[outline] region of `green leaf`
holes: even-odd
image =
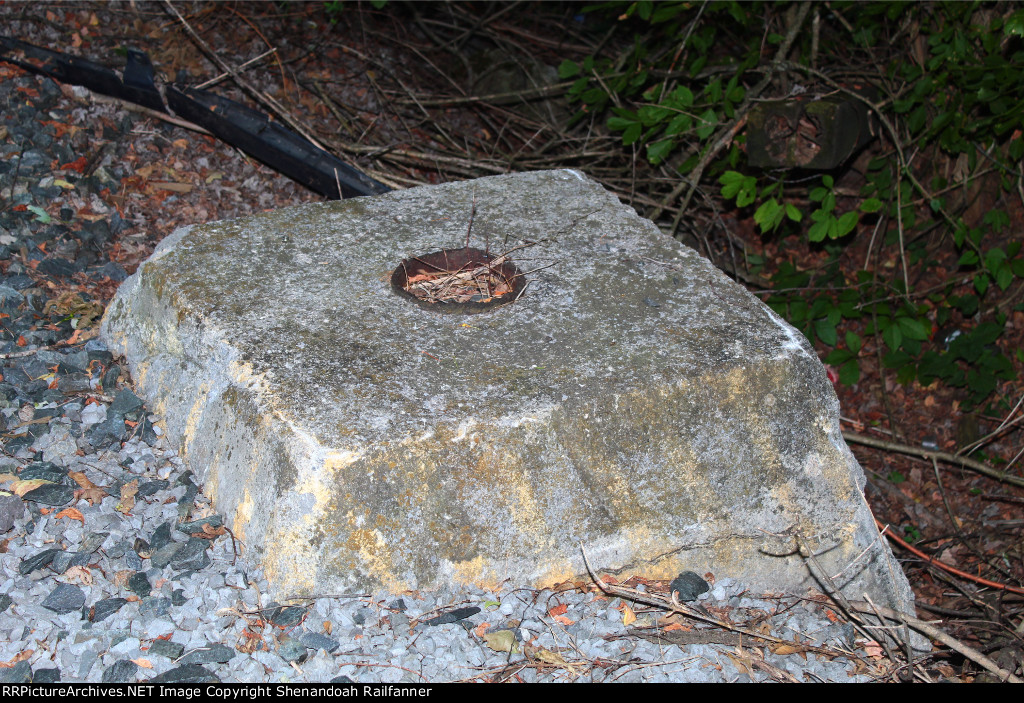
[[[930,328],[918,320],[907,317],[898,317],[896,321],[901,331],[905,337],[915,340],[926,340],[930,332]]]
[[[848,349],[835,349],[825,356],[824,363],[836,366],[840,366],[855,357]]]
[[[851,331],[847,331],[845,334],[845,340],[848,348],[855,354],[860,351],[862,344],[861,338],[855,333]]]
[[[841,366],[839,370],[839,382],[844,385],[851,386],[857,383],[860,378],[860,372],[859,363],[855,360],[850,360]]]
[[[830,222],[834,222],[834,218],[830,216],[825,216],[814,223],[808,231],[808,241],[815,242],[823,241],[826,237],[829,231]],[[812,215],[812,219],[816,219],[813,217],[822,211],[815,211]]]
[[[958,262],[957,266],[976,266],[979,262],[979,258],[977,254],[974,250],[966,250],[961,256]]]
[[[892,324],[882,330],[882,336],[888,348],[894,351],[899,348],[903,340],[903,336],[898,324]]]
[[[1006,259],[1006,254],[1002,249],[997,247],[988,251],[985,256],[985,266],[990,273],[995,272],[998,268]]]
[[[797,222],[801,221],[803,217],[803,213],[791,203],[786,203],[785,207],[786,215],[791,221]]]
[[[580,71],[580,66],[575,62],[567,59],[567,60],[562,61],[558,68],[558,74],[560,78],[564,80],[578,75]]]
[[[815,333],[822,342],[829,346],[835,346],[837,339],[837,333],[835,325],[827,319],[820,319],[815,322]]]
[[[647,146],[647,157],[649,162],[654,165],[658,165],[671,152],[675,145],[675,140],[667,139],[669,140],[663,140]]]
[[[879,211],[883,206],[882,201],[877,198],[869,198],[860,203],[860,210],[865,213],[874,213]]]
[[[619,131],[624,130],[637,123],[637,120],[632,118],[614,116],[608,118],[607,123],[608,128],[614,131]]]
[[[756,190],[752,187],[744,187],[739,193],[736,199],[737,207],[743,208],[748,206],[754,202],[756,198]]]
[[[642,125],[638,122],[630,125],[623,134],[623,145],[628,146],[636,142],[640,137],[642,130]]]
[[[1024,36],[1024,10],[1018,10],[1009,16],[1005,21],[1003,27],[1003,32],[1005,37],[1013,36],[1020,37]]]
[[[44,224],[51,223],[51,216],[43,209],[34,205],[28,205],[27,209],[35,214],[36,216],[34,220]]]
[[[859,217],[857,211],[851,211],[841,215],[838,219],[835,233],[832,238],[838,238],[846,235],[856,227]]]
[[[692,127],[692,120],[691,116],[683,114],[677,115],[670,121],[665,130],[665,136],[674,136],[682,132],[688,132]]]
[[[746,177],[741,173],[734,171],[726,171],[719,179],[719,183],[722,184],[721,194],[725,198],[730,200],[735,198],[738,194],[743,186],[744,181]]]
[[[646,127],[654,126],[665,120],[671,111],[664,107],[652,105],[644,105],[639,108],[637,113],[640,120]]]
[[[782,220],[784,213],[783,207],[773,197],[763,203],[756,211],[754,215],[754,220],[760,227],[763,232],[767,232],[772,231],[778,227]]]
[[[707,139],[714,131],[718,121],[717,115],[713,109],[710,108],[700,115],[699,120],[704,124],[696,129],[697,136],[701,139]]]
[[[670,93],[666,101],[666,105],[678,109],[687,108],[693,105],[694,100],[694,96],[691,90],[685,86],[679,86]]]

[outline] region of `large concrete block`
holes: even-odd
[[[580,544],[594,566],[617,573],[671,578],[684,569],[735,577],[767,589],[798,591],[815,583],[795,550],[794,535],[801,534],[848,592],[908,611],[913,597],[862,496],[863,473],[840,436],[837,398],[810,344],[761,302],[578,172],[565,170],[502,176],[288,209],[178,230],[122,286],[104,318],[104,334],[111,348],[127,358],[138,386],[231,526],[281,595],[386,587],[394,591],[465,583],[546,585],[585,573]],[[500,253],[531,240],[535,245],[511,254],[530,282],[518,301],[474,316],[445,314],[417,306],[389,289],[390,273],[404,258],[464,244],[475,201],[471,243]]]

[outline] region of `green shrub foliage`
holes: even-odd
[[[1001,344],[1009,314],[1023,309],[1024,257],[1021,250],[1024,204],[1024,10],[1016,3],[831,2],[827,3],[613,2],[585,7],[588,18],[605,24],[612,39],[598,55],[563,61],[558,69],[578,110],[573,120],[598,119],[651,169],[673,174],[683,185],[678,201],[688,206],[693,190],[714,196],[741,217],[751,217],[763,236],[785,237],[798,234],[830,255],[826,266],[803,272],[787,261],[768,269],[757,255],[748,255],[749,271],[770,274],[769,304],[812,339],[830,349],[824,361],[838,368],[841,383],[856,383],[864,360],[879,358],[901,383],[941,381],[963,389],[964,405],[1001,404],[999,381],[1014,379],[1024,355]],[[760,100],[841,93],[869,105],[878,136],[861,158],[853,192],[836,184],[853,169],[856,156],[831,173],[759,170],[747,166],[744,124],[750,108]],[[850,267],[855,241],[863,261]]]

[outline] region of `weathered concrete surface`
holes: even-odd
[[[103,322],[110,348],[127,357],[138,386],[213,499],[281,595],[379,587],[400,590],[471,582],[546,585],[585,573],[580,543],[596,569],[669,578],[686,569],[740,578],[762,587],[796,592],[813,583],[789,535],[801,533],[848,592],[908,610],[913,597],[862,496],[863,473],[840,436],[837,399],[812,348],[800,334],[691,250],[677,244],[593,182],[573,170],[496,177],[295,208],[179,230],[120,289]],[[391,271],[406,256],[463,245],[474,198],[473,243],[500,252],[531,239],[538,244],[513,256],[531,280],[520,301],[472,317],[435,313],[402,299],[388,288]]]

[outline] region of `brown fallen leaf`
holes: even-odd
[[[740,673],[753,677],[754,673],[754,667],[750,656],[740,650],[740,653],[736,654],[726,651],[725,653],[732,661]]]
[[[544,649],[540,649],[534,653],[533,658],[543,663],[560,667],[565,669],[575,676],[577,673],[576,669],[580,665],[567,662],[559,653]]]
[[[623,604],[623,623],[626,627],[632,624],[637,620],[636,616],[634,612],[627,604]]]
[[[109,495],[102,487],[97,486],[90,481],[83,472],[68,471],[68,475],[79,485],[81,490],[75,492],[76,498],[84,498],[92,505],[102,502],[103,498]]]
[[[41,486],[52,483],[43,479],[32,479],[28,480],[23,480],[15,481],[8,489],[20,497],[24,497],[25,494]]]
[[[519,651],[519,645],[512,630],[505,629],[483,634],[482,638],[487,646],[493,651],[513,653]]]
[[[769,650],[774,654],[782,656],[798,653],[805,654],[807,650],[805,646],[789,643],[783,644],[769,645]]]
[[[141,668],[148,669],[153,669],[152,663],[148,660],[144,658],[137,658],[130,660],[135,663]]]
[[[214,539],[227,533],[226,528],[222,526],[216,528],[211,527],[209,523],[203,523],[201,532],[193,532],[190,536],[201,539]]]
[[[89,569],[83,566],[74,566],[67,569],[61,576],[61,580],[67,583],[87,585],[92,585],[94,581],[94,577]]]
[[[22,661],[28,660],[34,653],[34,650],[28,649],[30,650],[25,650],[16,655],[6,662],[0,660],[0,668],[9,668]]]
[[[120,500],[115,509],[127,515],[134,507],[135,501],[135,496],[138,490],[138,479],[133,479],[132,481],[122,486],[120,492]]]
[[[246,654],[251,654],[255,651],[268,649],[260,633],[253,632],[249,629],[245,629],[240,634],[240,641],[235,648],[236,650]]]
[[[73,520],[77,520],[81,522],[84,527],[84,517],[80,511],[74,508],[67,508],[57,513],[55,517],[58,519],[66,517]]]

